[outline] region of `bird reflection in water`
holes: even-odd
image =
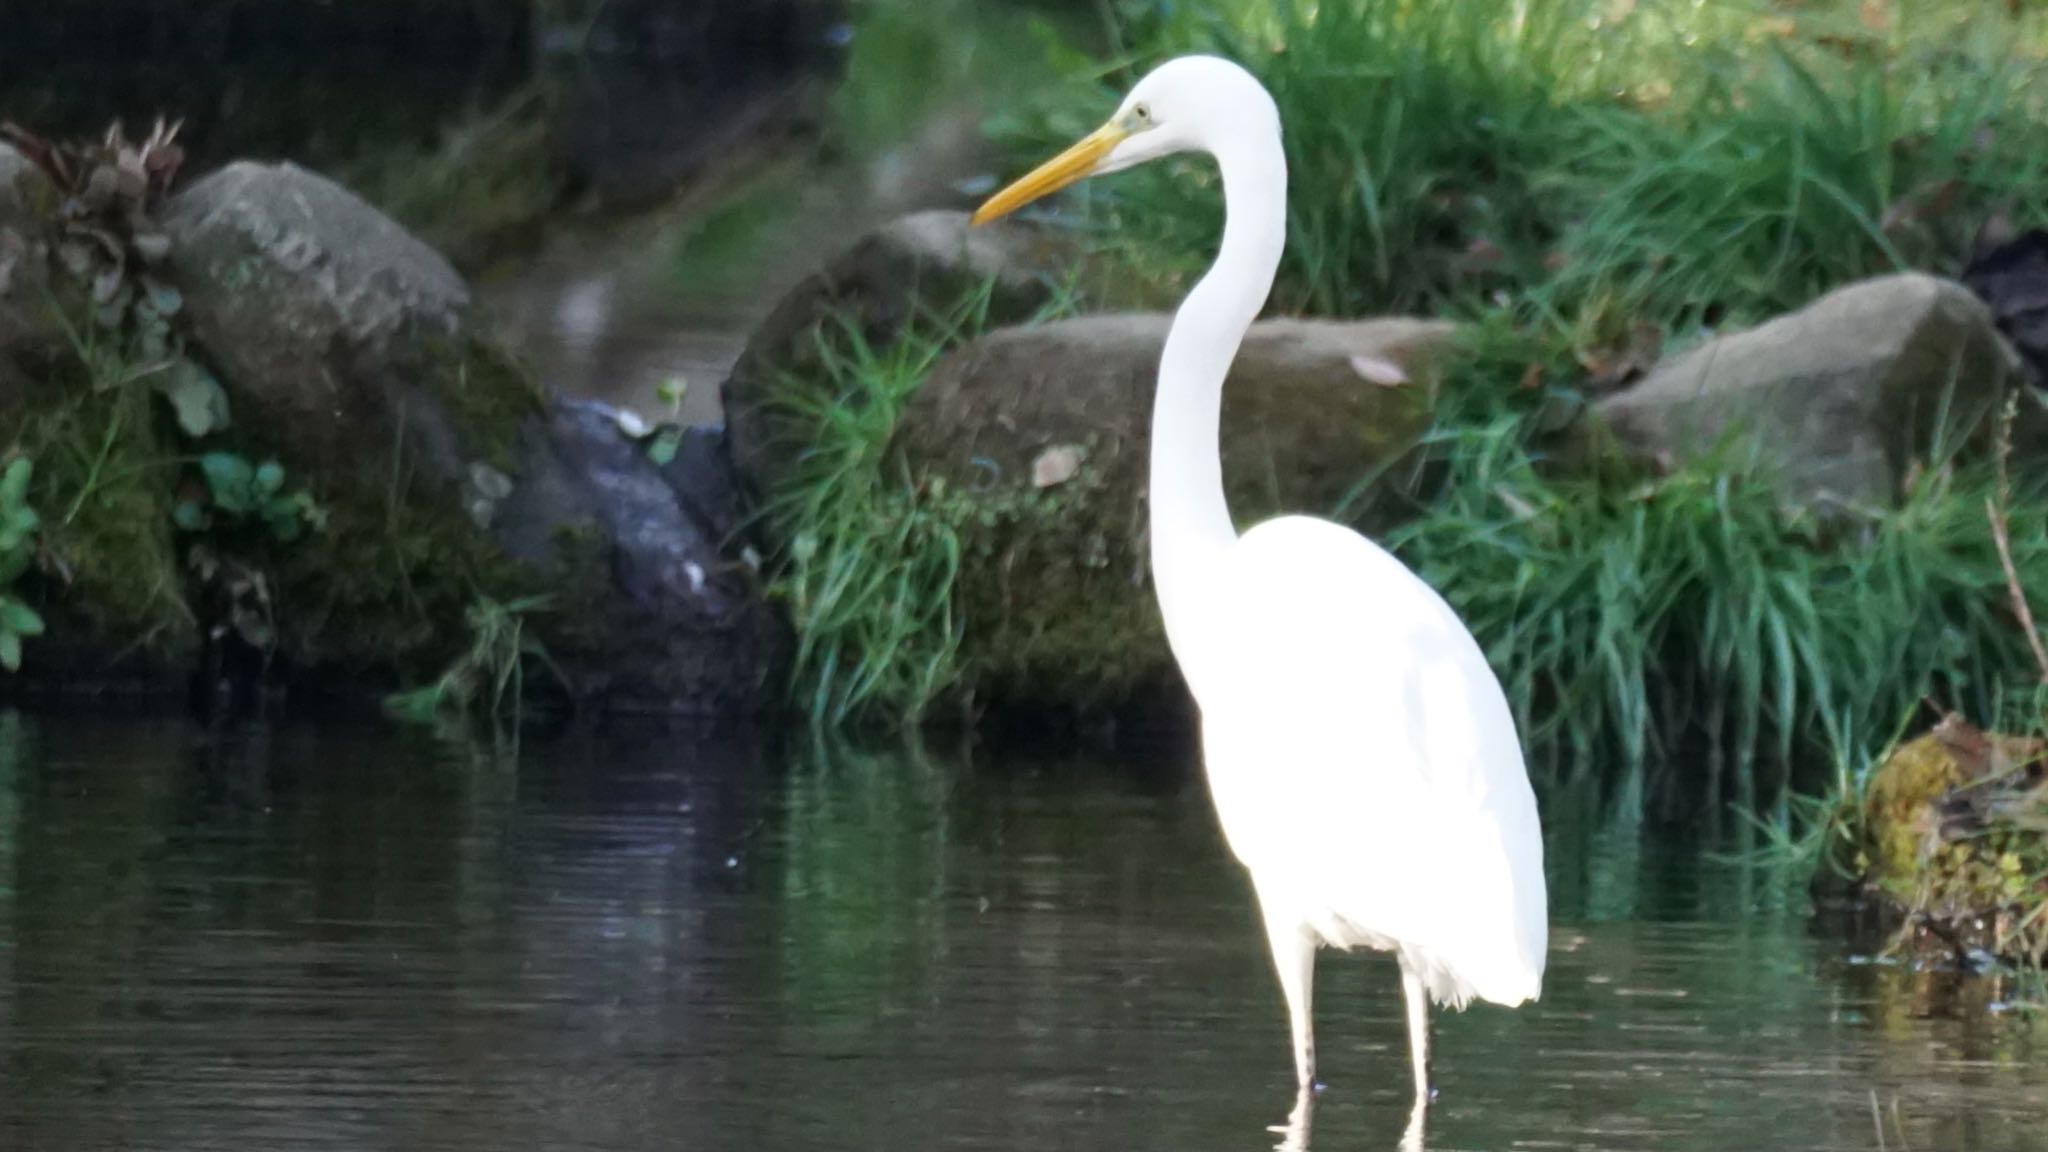
[[[1305,1089],[1298,1094],[1293,1108],[1284,1123],[1270,1127],[1268,1131],[1281,1136],[1281,1142],[1275,1146],[1275,1152],[1309,1152],[1314,1102],[1314,1091]],[[1424,1152],[1424,1132],[1427,1110],[1425,1102],[1417,1102],[1411,1109],[1409,1120],[1397,1147],[1399,1152]]]

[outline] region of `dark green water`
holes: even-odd
[[[774,754],[743,740],[705,743],[653,727],[528,742],[515,763],[455,752],[375,727],[291,727],[208,743],[179,721],[0,714],[0,1148],[25,1152],[172,1150],[1260,1149],[1292,1096],[1284,1023],[1244,881],[1223,854],[1200,788],[1176,765],[1144,772],[999,756]],[[1465,1149],[2048,1149],[2048,1028],[1985,1008],[1982,982],[1956,988],[1853,962],[1851,949],[1752,882],[1599,833],[1553,812],[1556,922],[1545,1000],[1515,1013],[1481,1007],[1440,1022],[1430,1147]],[[1392,1148],[1405,1122],[1405,1041],[1391,964],[1375,957],[1326,957],[1317,991],[1324,1094],[1314,1148]]]

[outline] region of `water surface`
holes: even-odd
[[[639,727],[528,741],[516,757],[458,750],[374,726],[291,726],[208,739],[177,720],[0,714],[0,1148],[45,1152],[226,1149],[447,1150],[586,1149],[1261,1149],[1292,1099],[1285,1026],[1248,893],[1185,766],[922,753],[830,754]],[[2022,1014],[1985,1012],[1982,986],[1930,987],[1875,965],[1752,882],[1600,833],[1559,810],[1551,850],[1558,922],[1544,1001],[1515,1013],[1481,1007],[1439,1023],[1431,1148],[2025,1150],[2048,1147],[2048,1048]],[[1314,1148],[1393,1147],[1406,1119],[1405,1039],[1393,966],[1379,957],[1325,957],[1316,1004],[1325,1093],[1315,1115]]]

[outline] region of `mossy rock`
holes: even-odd
[[[905,216],[859,239],[788,293],[753,333],[720,392],[734,463],[743,486],[758,497],[779,490],[793,473],[795,461],[811,441],[811,429],[798,425],[782,405],[788,379],[815,380],[824,375],[820,341],[838,339],[840,325],[851,325],[871,348],[885,348],[919,317],[941,315],[984,290],[989,292],[986,322],[998,324],[1023,320],[1052,301],[1077,257],[1072,243],[1058,234],[1014,221],[973,229],[965,212],[931,211]]]
[[[449,390],[462,395],[471,352],[466,340],[470,292],[446,260],[343,187],[294,165],[231,164],[188,187],[169,202],[163,226],[172,239],[171,275],[184,297],[186,322],[229,392],[237,420],[260,429],[277,450],[305,470],[324,475],[358,469],[373,454],[392,455],[394,429],[422,422],[460,428],[455,412],[438,412]],[[541,409],[537,389],[525,388],[527,412]],[[429,426],[420,435],[444,434],[445,429]]]
[[[946,513],[958,525],[963,551],[955,597],[965,631],[961,658],[968,684],[981,699],[1111,706],[1143,694],[1175,676],[1150,582],[1146,490],[1151,411],[1158,359],[1171,317],[1130,313],[995,331],[944,359],[902,413],[895,448],[911,472],[942,480]],[[1432,419],[1436,367],[1455,330],[1447,324],[1405,318],[1350,322],[1275,320],[1255,325],[1234,362],[1223,402],[1221,447],[1228,497],[1241,527],[1280,512],[1335,514],[1367,526],[1385,526],[1392,507],[1381,499],[1393,465],[1414,447]]]
[[[1859,865],[1872,887],[1894,910],[1939,928],[1945,946],[1959,943],[2026,958],[2037,964],[2048,958],[2048,924],[2040,910],[2048,905],[2048,778],[2043,775],[2043,742],[1981,732],[1951,717],[1929,733],[1897,747],[1870,775],[1860,814]]]
[[[328,677],[427,679],[468,643],[467,609],[477,602],[541,601],[532,623],[574,695],[638,709],[727,712],[751,709],[773,668],[775,627],[746,574],[726,561],[718,537],[696,529],[659,468],[610,415],[556,399],[508,352],[475,332],[467,287],[443,259],[344,188],[290,165],[234,164],[175,197],[165,223],[174,243],[172,263],[197,351],[216,370],[231,401],[234,425],[221,439],[251,459],[275,456],[328,513],[324,530],[266,551],[275,583],[277,649],[289,666]]]

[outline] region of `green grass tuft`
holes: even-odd
[[[1845,279],[1907,265],[1953,271],[1978,220],[2001,206],[2022,226],[2043,221],[2048,205],[2032,194],[2048,162],[2040,116],[2048,63],[2014,46],[2040,42],[2040,18],[2005,16],[2001,6],[1934,5],[1873,29],[1847,4],[1784,6],[1723,0],[1520,0],[1283,0],[1213,5],[1136,4],[1125,34],[1141,66],[1186,51],[1214,51],[1247,65],[1273,93],[1286,127],[1292,233],[1274,302],[1279,311],[1347,315],[1386,310],[1474,315],[1503,293],[1606,336],[1616,321],[1668,325],[1757,316],[1800,303]],[[1213,247],[1222,206],[1204,164],[1137,172],[1089,187],[1085,225],[1131,265],[1191,272]],[[1021,164],[1100,122],[1139,67],[1084,74],[996,126]]]
[[[817,722],[838,723],[864,715],[913,724],[955,682],[960,634],[951,603],[961,552],[958,533],[912,478],[891,471],[886,456],[902,407],[946,348],[984,326],[990,297],[987,288],[941,313],[926,312],[891,343],[878,347],[851,321],[819,332],[821,374],[815,379],[788,379],[778,402],[795,426],[813,430],[787,486],[771,496],[765,515],[774,523],[774,538],[788,542],[779,561],[776,592],[787,602],[800,641],[793,669],[799,702]]]
[[[1497,410],[1479,418],[1447,419],[1431,445],[1444,471],[1424,513],[1386,541],[1458,609],[1498,669],[1537,758],[1568,773],[1588,763],[1646,764],[1706,745],[1731,763],[1736,794],[1752,810],[1766,789],[1759,772],[1796,763],[1865,763],[1926,698],[1974,715],[1993,715],[2011,686],[2034,674],[2031,650],[2012,620],[2006,579],[1986,510],[2002,483],[1994,463],[1944,464],[1920,471],[1895,512],[1842,514],[1830,520],[1782,508],[1768,476],[1736,447],[1658,478],[1600,466],[1559,475],[1534,445],[1525,415]],[[2014,565],[2030,598],[2048,602],[2048,493],[2033,487],[2009,493]],[[1778,816],[1788,816],[1789,793],[1777,793]]]

